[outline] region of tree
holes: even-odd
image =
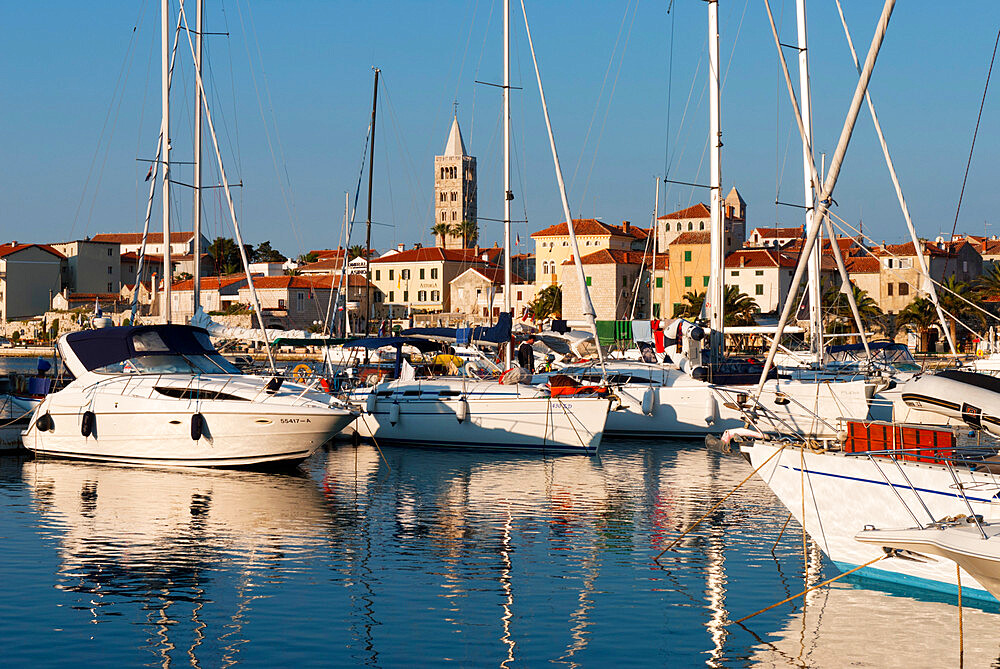
[[[317,262],[319,258],[317,253],[313,251],[302,254],[298,256],[297,261],[301,264],[307,264]]]
[[[561,303],[562,297],[561,288],[557,285],[550,285],[538,292],[535,298],[527,307],[535,320],[543,320],[547,318],[561,316]]]
[[[749,326],[756,325],[756,317],[760,312],[760,307],[752,297],[739,291],[736,285],[725,286],[724,305],[724,326]]]
[[[269,241],[264,241],[255,248],[251,257],[251,262],[284,262],[287,258],[275,249],[272,248]]]
[[[995,298],[1000,297],[1000,264],[995,263],[991,265],[988,271],[976,279],[974,285],[977,293],[981,299]]]
[[[839,287],[832,284],[824,284],[821,296],[821,301],[827,333],[836,333],[855,332],[857,328],[849,300],[843,290],[843,286]],[[866,292],[851,281],[850,286],[864,329],[868,330],[874,327],[878,327],[884,331],[883,324],[885,316],[875,300]]]
[[[431,227],[431,229],[437,240],[437,245],[442,248],[445,244],[445,239],[451,232],[452,226],[445,222],[441,222]]]
[[[216,274],[233,274],[239,271],[242,265],[242,257],[241,259],[239,248],[231,238],[217,237],[208,248],[208,253],[212,259]],[[248,258],[252,258],[253,250],[248,244],[245,248]]]
[[[688,291],[682,298],[683,302],[674,306],[673,318],[698,319],[701,313],[705,298],[705,292]]]
[[[348,250],[348,261],[361,257],[366,256],[364,246],[362,245],[353,245]]]
[[[463,248],[469,248],[474,245],[478,240],[478,226],[477,222],[469,220],[464,220],[450,227],[449,233],[454,236],[461,237]]]
[[[920,337],[920,349],[925,351],[930,348],[928,333],[938,322],[938,317],[935,306],[930,299],[923,297],[917,297],[899,312],[897,319],[898,324],[918,333]]]
[[[953,341],[958,344],[957,320],[974,329],[983,325],[983,314],[969,302],[977,296],[970,283],[957,280],[955,276],[951,275],[944,280],[938,293],[938,301],[946,316]],[[967,329],[963,334],[964,339],[966,335]]]

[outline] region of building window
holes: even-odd
[[[909,291],[909,285],[906,283],[900,283],[898,287],[898,295],[903,296],[908,295]]]
[[[107,250],[107,254],[110,258],[113,255],[112,250],[113,249],[109,248]]]
[[[592,284],[591,277],[586,275],[585,280],[587,286],[591,286]]]
[[[113,274],[113,268],[112,266],[108,266],[107,268],[107,272],[109,275]]]
[[[297,311],[304,311],[305,306],[304,303],[304,292],[299,291],[296,295],[297,307]]]
[[[454,211],[452,211],[451,214],[451,220],[453,221],[457,220],[457,213]]]
[[[405,269],[401,270],[401,279],[405,280],[409,280],[410,278],[410,270],[408,269]]]
[[[431,268],[431,279],[437,279],[438,277],[438,269],[436,268]]]
[[[682,230],[682,225],[679,221],[677,224],[676,230],[679,232]]]
[[[391,291],[390,289],[388,297],[389,301],[390,302],[394,302],[394,291]]]
[[[762,276],[764,275],[764,271],[762,270],[756,270],[755,272],[755,276]]]
[[[518,290],[516,294],[516,300],[518,301],[522,301],[523,299],[523,295],[522,291]]]
[[[279,299],[278,302],[278,309],[280,310],[284,310],[285,308],[285,300],[283,299]]]
[[[689,250],[685,251],[684,252],[684,261],[689,263],[692,259],[692,252]]]
[[[731,271],[731,276],[733,277],[737,277],[739,276],[739,272],[738,270],[735,270]]]
[[[426,291],[418,291],[418,295],[417,300],[419,302],[425,302],[426,300]]]
[[[375,279],[376,281],[380,280],[380,270],[375,270]]]
[[[685,276],[684,279],[684,286],[687,287],[691,287],[692,285],[692,277],[690,276]]]
[[[408,302],[409,300],[408,294],[408,290],[404,290],[403,293],[403,302]]]
[[[389,269],[388,272],[388,278],[390,281],[394,279],[394,269]]]
[[[699,230],[704,230],[705,226],[705,225],[704,221],[703,221],[699,223]]]
[[[432,302],[436,302],[440,301],[440,291],[434,290],[432,291],[431,292],[431,300]]]
[[[764,288],[763,284],[756,284],[755,287],[755,295],[756,295],[760,296],[764,294]]]
[[[963,269],[962,271],[966,273],[968,272],[968,263],[967,261],[963,261]]]
[[[425,277],[425,269],[423,268],[422,267],[419,271],[419,277],[420,279],[424,279]]]
[[[112,283],[108,283],[107,285],[107,289],[109,293],[113,291],[113,285]]]
[[[890,283],[887,283],[887,295],[889,296],[893,296],[893,285],[890,281]]]
[[[663,279],[662,277],[658,277],[656,278],[655,287],[658,288],[662,288],[663,284]]]
[[[563,241],[562,246],[565,247],[569,246],[569,244],[568,239],[567,241]]]
[[[442,222],[446,222],[447,218],[447,213],[443,211],[441,213],[441,220]]]
[[[693,230],[693,222],[688,222],[688,229],[689,231]]]
[[[706,287],[709,285],[710,276],[703,276],[703,286]]]

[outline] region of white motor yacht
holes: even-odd
[[[66,369],[75,377],[66,387],[45,397],[22,436],[24,447],[40,455],[144,465],[215,467],[254,466],[301,461],[353,421],[357,414],[335,398],[300,385],[282,384],[281,379],[244,375],[217,353],[205,329],[182,325],[152,325],[89,330],[67,334],[57,342]]]

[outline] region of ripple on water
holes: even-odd
[[[743,459],[708,454],[700,444],[608,442],[597,458],[382,448],[336,446],[309,459],[300,474],[154,470],[64,462],[0,460],[0,534],[4,539],[5,598],[0,599],[5,661],[23,665],[64,655],[81,664],[184,662],[213,666],[239,661],[257,664],[400,665],[418,661],[507,666],[671,663],[734,666],[798,664],[826,667],[852,636],[877,628],[906,636],[906,628],[888,624],[899,614],[923,622],[956,615],[951,605],[844,586],[809,600],[808,606],[786,605],[754,619],[750,629],[730,628],[724,623],[803,589],[802,540],[794,520],[771,553],[787,514],[763,484],[753,479],[657,564],[652,560],[670,541],[750,472]],[[953,646],[911,633],[907,648],[921,647],[917,658],[953,658]],[[967,612],[967,638],[997,622],[994,612]],[[967,646],[967,662],[1000,654],[985,635]],[[825,569],[821,556],[812,549],[805,555],[814,580]]]

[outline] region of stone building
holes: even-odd
[[[503,310],[504,304],[504,271],[502,267],[491,266],[469,268],[450,281],[450,312],[457,316],[462,316],[465,321],[474,324],[488,324],[494,322]],[[515,318],[519,318],[524,312],[527,305],[534,299],[535,293],[534,285],[515,273],[512,277],[511,296],[511,305]]]
[[[105,242],[85,239],[52,244],[51,247],[67,258],[63,280],[63,288],[67,289],[69,294],[102,294],[117,293],[121,287],[121,258],[120,247],[117,242]]]
[[[793,241],[804,237],[803,226],[798,227],[759,227],[752,230],[746,242],[747,247],[757,248],[768,247],[777,248],[782,247]]]
[[[905,244],[876,246],[872,252],[880,261],[880,292],[877,300],[884,313],[895,314],[905,308],[912,300],[923,292],[924,283],[920,272],[914,244],[910,242]],[[982,274],[982,257],[973,245],[964,239],[952,242],[940,240],[936,242],[922,241],[924,257],[927,262],[930,277],[938,283],[953,276],[959,281],[968,282]]]
[[[675,308],[684,302],[683,297],[687,292],[702,293],[707,291],[711,272],[710,257],[710,233],[706,231],[686,231],[674,237],[668,248],[668,307],[665,317],[672,317]]]
[[[550,285],[561,283],[565,264],[572,256],[568,225],[564,222],[546,228],[530,235],[535,242],[535,268],[537,272],[535,282],[540,289]],[[637,234],[641,236],[640,244],[645,242],[647,231],[632,227],[626,220],[621,226],[611,225],[593,219],[574,219],[573,224],[581,257],[602,249],[627,251],[632,250],[637,240]]]
[[[664,252],[679,235],[685,232],[710,231],[711,215],[710,208],[702,202],[657,218],[657,244],[659,252]],[[725,254],[730,253],[742,247],[746,236],[746,203],[734,186],[722,203],[723,222],[726,235],[725,244]]]
[[[21,244],[17,242],[10,242],[0,246],[0,323],[44,314],[49,308],[51,299],[60,292],[65,262],[64,256],[49,245],[39,244]]]
[[[478,239],[477,186],[476,158],[467,154],[458,122],[455,115],[443,156],[437,155],[434,160],[434,174],[435,229],[440,230],[439,226],[449,226],[450,230],[445,234],[436,234],[436,245],[448,249],[459,249],[474,245]],[[469,227],[463,231],[460,227],[463,223]]]
[[[633,317],[632,306],[638,279],[639,294],[635,300],[634,318],[649,318],[648,289],[649,267],[643,263],[643,253],[634,251],[602,249],[582,256],[585,279],[594,307],[597,320],[614,320],[629,319]],[[569,321],[578,323],[584,321],[582,294],[574,260],[570,258],[564,262],[561,282],[563,318]]]

